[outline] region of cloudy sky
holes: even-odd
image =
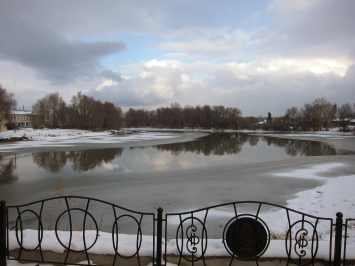
[[[18,102],[18,108],[29,108],[40,98],[57,90],[68,104],[79,89],[84,93],[102,101],[109,101],[121,106],[126,110],[130,107],[151,109],[176,102],[182,105],[221,105],[240,108],[245,116],[267,115],[269,111],[275,116],[284,114],[286,109],[292,106],[300,107],[320,97],[325,97],[334,104],[355,103],[355,0],[297,0],[289,1],[279,0],[231,1],[188,0],[170,1],[164,0],[96,1],[34,0],[30,1],[14,0],[0,0],[0,84],[9,91],[13,92],[15,75],[16,98]]]

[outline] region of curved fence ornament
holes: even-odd
[[[240,260],[251,260],[256,259],[263,255],[267,249],[269,245],[270,241],[270,234],[269,229],[266,224],[263,220],[253,215],[240,215],[229,220],[224,229],[223,236],[223,243],[228,253],[232,256]]]
[[[55,226],[55,233],[58,241],[66,250],[79,253],[82,252],[86,252],[92,248],[95,244],[97,241],[99,235],[97,223],[93,216],[90,213],[83,209],[77,208],[71,208],[61,213],[61,215],[57,218]],[[84,213],[83,224],[83,242],[84,248],[82,249],[75,249],[71,248],[72,244],[72,236],[73,228],[71,214],[76,211],[82,212]],[[58,231],[58,225],[60,221],[61,218],[68,213],[70,230],[70,234],[68,246],[67,244],[66,246],[60,238]],[[85,233],[86,229],[85,231],[86,217],[89,216],[93,221],[95,225],[96,235],[95,239],[91,245],[87,247],[87,243]]]
[[[195,217],[188,217],[183,220],[182,221],[180,216],[180,223],[177,229],[176,234],[176,243],[178,251],[181,257],[190,262],[195,262],[203,258],[207,248],[207,232],[204,223],[199,219]],[[184,247],[186,247],[186,253],[184,248]],[[188,253],[189,257],[185,254]]]
[[[134,217],[131,215],[122,215],[115,219],[112,230],[112,242],[115,253],[117,255],[122,258],[131,258],[137,255],[139,258],[139,251],[141,247],[142,242],[142,238],[141,221],[139,221]],[[125,217],[132,219],[138,226],[137,232],[136,245],[136,252],[131,255],[125,255],[121,254],[118,250],[119,245],[118,226],[118,221]]]
[[[292,224],[287,232],[285,241],[286,246],[286,250],[289,260],[295,264],[300,266],[307,265],[314,262],[318,251],[318,242],[319,244],[318,233],[316,229],[318,219],[315,225],[308,221],[304,220],[304,216],[303,219],[295,222]],[[295,256],[292,255],[294,251]]]
[[[43,225],[40,218],[37,213],[32,210],[25,210],[21,212],[20,213],[18,209],[18,216],[16,220],[16,227],[15,225],[17,243],[19,244],[20,248],[20,250],[31,251],[33,251],[39,248],[41,248],[41,246],[43,238]],[[38,245],[31,249],[29,248],[24,247],[24,243],[23,230],[22,231],[23,226],[22,222],[22,218],[21,217],[27,212],[32,214],[37,218],[38,222]],[[19,235],[19,231],[20,233],[20,238]]]

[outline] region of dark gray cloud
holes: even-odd
[[[125,44],[119,41],[113,42],[104,41],[92,42],[85,42],[78,40],[69,40],[66,36],[52,31],[46,27],[36,28],[31,27],[22,20],[6,19],[2,19],[0,25],[0,59],[18,62],[24,65],[36,69],[38,78],[48,80],[55,84],[64,84],[73,82],[78,78],[89,78],[96,74],[100,65],[99,58],[105,56],[118,52],[126,48]]]
[[[113,34],[122,33],[144,33],[161,32],[164,28],[162,21],[157,14],[161,15],[160,8],[165,1],[159,0],[146,1],[142,0],[118,1],[103,0],[99,1],[93,1],[79,0],[75,1],[63,0],[35,0],[29,1],[13,0],[11,1],[2,1],[0,13],[2,17],[14,17],[23,20],[29,25],[38,28],[45,25],[53,31],[83,38],[87,37],[92,38],[93,36],[111,38]]]

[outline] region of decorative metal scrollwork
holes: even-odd
[[[182,220],[177,230],[176,239],[177,247],[180,254],[184,259],[191,262],[195,262],[202,258],[206,252],[207,246],[207,232],[205,226],[202,221],[197,218],[193,217],[189,217]],[[190,253],[191,257],[186,257],[184,254],[184,245],[186,246],[186,250]],[[184,232],[184,225],[187,226]]]
[[[306,265],[312,262],[317,254],[318,248],[318,234],[314,225],[308,221],[301,220],[292,224],[287,233],[286,238],[286,251],[290,260],[297,265]],[[292,257],[292,251],[293,249],[297,258],[296,260],[294,255]],[[309,259],[306,258],[307,252],[311,255]],[[297,232],[293,235],[292,231],[296,231]],[[294,246],[292,242],[294,238]]]
[[[254,216],[250,215],[241,215],[236,217],[229,220],[225,227],[223,235],[223,242],[228,253],[238,259],[243,260],[250,260],[255,259],[261,256],[267,249],[269,245],[270,241],[270,235],[269,230],[263,220]]]

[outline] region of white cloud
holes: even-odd
[[[104,87],[108,87],[113,85],[117,85],[118,83],[119,82],[115,82],[111,80],[105,80],[103,83],[98,86],[95,90],[97,91],[101,91]]]
[[[167,63],[163,61],[158,61],[155,59],[152,60],[147,62],[143,65],[147,68],[159,67],[163,67],[167,66]]]
[[[352,78],[347,61],[332,61],[332,59],[322,58],[314,60],[295,58],[263,58],[246,63],[239,63],[235,61],[226,63],[221,63],[206,61],[198,61],[187,64],[174,60],[154,60],[141,64],[141,70],[144,75],[137,75],[126,82],[106,87],[97,94],[98,98],[107,97],[118,100],[116,104],[127,106],[149,106],[153,109],[157,106],[168,106],[173,102],[178,102],[183,106],[187,104],[194,105],[222,105],[230,107],[237,107],[241,109],[244,115],[266,115],[269,110],[274,116],[283,115],[286,109],[292,106],[302,107],[306,103],[320,97],[326,97],[332,102],[343,103],[350,97],[355,96],[355,92],[351,90]]]

